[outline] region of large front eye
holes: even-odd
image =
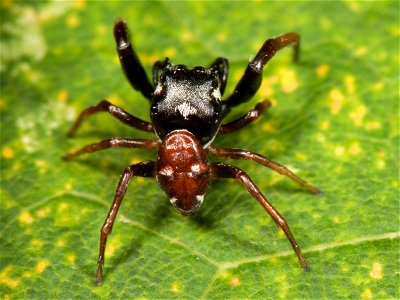
[[[160,96],[162,95],[164,91],[164,87],[162,83],[160,82],[159,81],[154,91],[154,96]]]
[[[217,87],[218,88],[213,88],[210,93],[210,96],[213,101],[213,102],[218,103],[220,103],[221,99],[221,94],[219,88]]]

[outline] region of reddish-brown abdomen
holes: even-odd
[[[168,134],[163,140],[157,158],[157,179],[161,187],[166,193],[176,208],[183,214],[193,214],[198,210],[204,198],[204,195],[210,181],[210,174],[209,163],[204,151],[200,143],[193,134],[186,130],[175,130]]]

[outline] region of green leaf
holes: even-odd
[[[1,4],[1,244],[0,289],[2,299],[191,298],[399,298],[399,83],[399,2],[161,2],[18,2],[3,0]],[[231,60],[227,94],[232,92],[248,61],[268,38],[292,31],[300,32],[302,40],[301,59],[297,65],[291,62],[291,49],[280,51],[265,68],[263,85],[255,98],[234,110],[229,120],[240,117],[265,97],[271,99],[274,105],[258,122],[235,133],[218,138],[213,144],[254,150],[290,167],[300,176],[324,191],[323,196],[314,196],[288,179],[249,161],[226,161],[244,169],[288,222],[311,267],[310,273],[303,272],[286,238],[261,207],[238,182],[221,179],[212,183],[199,214],[194,217],[182,217],[172,206],[154,179],[133,178],[107,245],[104,284],[100,287],[93,286],[98,250],[99,231],[109,209],[120,174],[130,163],[155,159],[157,153],[138,150],[107,150],[67,162],[60,160],[63,154],[93,142],[115,136],[150,138],[155,136],[128,128],[106,114],[95,116],[86,122],[75,139],[67,139],[65,134],[80,110],[105,98],[141,118],[148,120],[149,104],[130,87],[119,66],[112,34],[113,24],[119,16],[128,21],[136,48],[149,75],[154,61],[169,56],[173,62],[191,65],[207,65],[220,55]]]

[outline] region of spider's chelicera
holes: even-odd
[[[235,131],[256,120],[271,103],[267,100],[258,103],[255,108],[235,121],[221,124],[232,108],[251,99],[261,85],[263,68],[278,50],[289,45],[294,45],[294,59],[298,58],[300,37],[295,33],[288,33],[265,42],[255,57],[248,65],[243,75],[232,94],[222,101],[228,74],[228,59],[218,57],[209,68],[197,67],[190,69],[183,65],[172,65],[168,59],[154,63],[152,75],[153,84],[151,84],[138,57],[129,41],[127,25],[122,21],[118,21],[113,29],[121,64],[127,78],[135,90],[141,92],[150,102],[150,123],[137,118],[118,107],[105,100],[82,111],[67,134],[72,137],[84,119],[98,112],[107,112],[125,124],[140,130],[155,133],[157,140],[124,138],[113,138],[92,144],[64,156],[64,160],[70,160],[82,154],[110,148],[139,148],[158,151],[156,161],[141,162],[127,167],[122,174],[117,188],[113,202],[101,231],[97,274],[95,284],[102,284],[104,257],[107,238],[111,232],[117,213],[125,194],[130,179],[134,176],[155,177],[173,205],[184,215],[196,214],[202,203],[207,188],[212,178],[231,178],[240,181],[248,191],[264,208],[286,235],[297,255],[303,269],[308,270],[307,263],[285,220],[261,192],[249,176],[239,168],[223,163],[212,163],[208,160],[207,155],[225,158],[252,160],[290,178],[313,193],[319,194],[320,190],[310,185],[283,166],[260,154],[246,150],[215,147],[211,145],[216,136]]]

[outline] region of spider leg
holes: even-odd
[[[252,160],[277,172],[283,175],[288,177],[313,193],[317,194],[321,194],[320,190],[313,186],[312,186],[289,170],[289,169],[282,165],[273,161],[266,157],[260,154],[253,152],[241,149],[232,149],[221,147],[214,147],[210,146],[206,148],[206,152],[217,157],[226,158],[239,159]]]
[[[282,229],[290,242],[294,250],[298,257],[301,266],[306,272],[309,268],[307,262],[300,249],[295,239],[292,234],[286,221],[279,213],[269,202],[266,197],[262,194],[258,188],[249,176],[245,172],[240,169],[226,164],[220,163],[212,163],[211,166],[211,171],[212,177],[217,178],[232,178],[237,180],[241,182],[248,191],[264,208],[272,218],[277,225]]]
[[[81,112],[71,128],[67,134],[70,138],[75,135],[77,130],[80,126],[83,120],[96,113],[101,112],[107,112],[122,122],[127,125],[143,131],[150,132],[154,132],[152,124],[131,115],[119,107],[112,104],[106,100],[102,100],[96,105],[91,106],[85,109]]]
[[[227,58],[219,57],[211,64],[210,68],[217,70],[219,76],[220,82],[220,89],[221,97],[224,93],[227,81],[229,65]]]
[[[268,100],[264,100],[264,101],[257,103],[257,105],[251,110],[249,112],[238,119],[228,123],[224,124],[221,125],[218,132],[218,135],[229,133],[233,132],[253,122],[258,119],[265,109],[269,108],[271,106],[271,102]]]
[[[117,50],[122,68],[127,78],[134,89],[141,92],[148,100],[151,100],[153,93],[153,87],[149,80],[141,63],[139,58],[133,49],[128,37],[129,35],[127,25],[124,21],[120,20],[115,24],[114,29],[114,35],[117,46]]]
[[[120,206],[126,192],[128,184],[130,180],[133,176],[148,177],[156,177],[156,163],[152,161],[148,162],[143,162],[129,166],[130,167],[126,168],[122,174],[116,190],[113,202],[103,225],[101,230],[100,239],[100,245],[98,261],[98,267],[96,275],[95,285],[102,285],[103,274],[104,256],[108,235],[111,233],[114,222]]]
[[[157,140],[138,139],[124,138],[112,138],[110,139],[104,140],[97,143],[93,143],[73,152],[68,153],[61,158],[68,161],[78,156],[86,153],[90,153],[110,148],[137,148],[151,150],[158,150],[160,142]]]
[[[154,87],[155,89],[159,81],[159,69],[163,68],[168,64],[170,64],[170,62],[168,58],[167,58],[163,61],[158,61],[154,63],[152,73],[152,77],[154,85]]]
[[[259,88],[262,81],[262,74],[263,68],[266,64],[275,54],[279,50],[287,46],[292,45],[294,46],[294,60],[298,60],[299,55],[300,37],[297,33],[291,32],[276,38],[267,40],[263,45],[253,60],[248,65],[242,77],[238,83],[232,95],[222,102],[222,111],[225,116],[231,109],[231,108],[247,101],[252,98]]]

